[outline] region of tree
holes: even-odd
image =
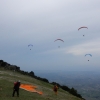
[[[6,62],[2,62],[1,65],[3,67],[4,67],[8,64]]]
[[[5,62],[2,60],[0,60],[0,63]]]
[[[34,77],[34,72],[32,71],[28,73],[30,74],[29,75],[33,77]]]

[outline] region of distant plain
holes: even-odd
[[[52,72],[47,71],[46,73],[44,72],[38,72],[35,74],[40,75],[41,75],[41,77],[47,78],[51,83],[52,81],[60,83],[62,85],[66,85],[71,88],[72,87],[74,87],[82,96],[83,97],[87,100],[100,100],[100,72],[98,71],[67,71],[69,72],[65,71],[67,72],[62,71],[58,71]]]

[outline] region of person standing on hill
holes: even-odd
[[[16,91],[17,94],[17,97],[19,97],[19,90],[20,84],[20,80],[16,82],[14,82],[13,92],[12,97],[14,97]]]
[[[57,96],[58,86],[56,85],[54,85],[53,90]]]

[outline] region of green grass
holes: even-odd
[[[60,88],[59,87],[58,94],[57,96],[56,96],[53,91],[53,89],[52,91],[53,85],[44,82],[33,78],[26,75],[23,75],[17,72],[10,71],[8,70],[4,70],[0,68],[0,100],[83,100],[81,99],[76,97],[63,90]],[[37,86],[37,90],[42,91],[43,93],[43,95],[40,95],[36,93],[33,93],[23,90],[24,89],[20,89],[19,93],[19,97],[18,98],[15,93],[15,96],[16,97],[12,97],[13,88],[13,84],[15,80],[21,80],[21,83],[30,84]]]

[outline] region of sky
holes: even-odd
[[[87,71],[100,70],[100,0],[0,0],[0,59],[4,60],[6,62],[10,63],[10,64],[19,66],[21,70],[30,71],[40,70],[41,71],[48,71],[46,70],[53,71],[59,70],[68,71]],[[88,28],[83,28],[78,31],[78,28],[82,27],[83,26],[89,27]],[[59,41],[53,42],[57,39],[61,39],[65,42]],[[88,55],[86,57],[85,54],[90,54],[93,56],[92,57]],[[28,47],[29,43],[30,44],[34,45]]]

